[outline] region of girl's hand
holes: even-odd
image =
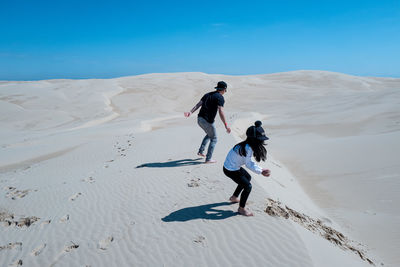
[[[191,113],[189,112],[184,112],[184,115],[185,117],[189,117]]]
[[[260,173],[264,176],[269,177],[270,175],[270,170],[268,169],[263,169],[262,173]]]

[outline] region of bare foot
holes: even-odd
[[[198,152],[197,155],[201,157],[207,157],[202,153]]]
[[[211,163],[215,163],[218,161],[214,160],[206,160],[205,162],[206,164]]]
[[[253,213],[249,211],[244,208],[239,207],[238,209],[238,213],[245,216],[254,216],[254,215]]]
[[[235,196],[232,196],[228,199],[233,203],[239,203],[239,198]]]

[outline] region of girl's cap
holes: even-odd
[[[262,141],[270,139],[265,135],[265,132],[263,128],[261,127],[262,123],[261,121],[256,121],[254,126],[250,126],[247,130],[246,132],[246,136],[251,138],[255,138]]]

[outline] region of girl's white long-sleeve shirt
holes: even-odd
[[[239,146],[236,146],[229,151],[225,160],[224,165],[225,168],[230,171],[236,171],[240,169],[240,167],[244,165],[249,169],[254,172],[258,174],[262,174],[262,168],[255,163],[252,159],[253,151],[247,143],[245,147],[246,153],[246,157],[239,155]]]

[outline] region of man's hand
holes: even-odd
[[[184,116],[187,117],[188,117],[192,114],[189,112],[184,112]]]
[[[229,134],[231,131],[232,130],[228,127],[226,127],[226,132]]]
[[[269,177],[270,175],[270,170],[268,169],[263,169],[261,174],[264,176]]]

